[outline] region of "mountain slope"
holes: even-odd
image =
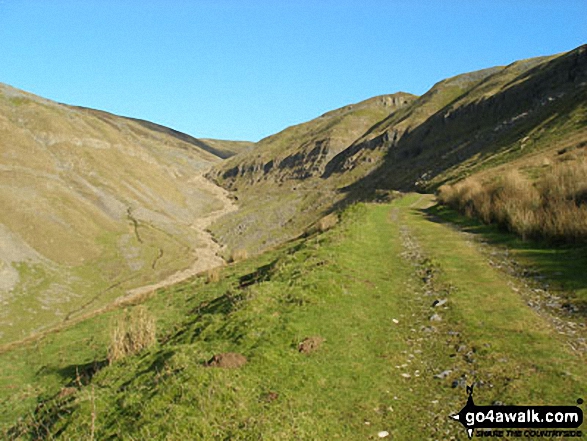
[[[254,151],[239,155],[226,162],[218,169],[210,174],[229,188],[236,188],[241,181],[246,184],[257,183],[264,179],[279,183],[290,179],[300,180],[321,175],[326,164],[334,157],[376,123],[414,100],[415,96],[404,93],[379,96],[329,112],[311,121],[290,127],[276,134],[259,141]]]
[[[374,134],[357,142],[353,148],[345,151],[330,164],[331,173],[344,173],[360,164],[361,156],[369,149],[379,149],[385,152],[385,159],[361,184],[364,188],[377,187],[400,189],[413,189],[417,186],[431,189],[448,180],[454,180],[473,172],[540,151],[559,148],[563,143],[579,144],[587,136],[587,45],[561,55],[520,61],[505,67],[482,72],[484,76],[453,95],[451,85],[469,74],[441,82],[408,109],[409,115],[403,120],[390,120]],[[450,96],[436,104],[426,119],[414,121],[413,114],[432,93]]]
[[[104,111],[77,106],[68,106],[98,117],[105,121],[126,120],[131,121],[146,128],[150,132],[159,132],[170,136],[173,138],[183,141],[220,158],[225,159],[245,151],[251,150],[254,146],[254,142],[244,141],[236,141],[196,138],[189,135],[167,127],[141,119],[117,116]]]
[[[159,279],[191,265],[198,248],[206,243],[201,231],[193,227],[194,220],[222,207],[224,203],[193,179],[221,159],[216,154],[221,142],[214,149],[202,141],[157,125],[93,110],[62,105],[4,85],[0,85],[0,231],[0,343],[23,337],[34,331],[99,306],[124,293],[126,289]]]
[[[412,102],[417,97],[404,93],[376,97],[329,112],[311,121],[291,127],[258,142],[254,150],[234,156],[211,170],[207,175],[220,185],[232,191],[239,202],[239,211],[214,224],[211,229],[220,242],[228,245],[229,250],[243,249],[254,252],[266,249],[298,234],[321,215],[325,214],[340,197],[335,192],[337,188],[335,183],[319,179],[330,160],[350,145],[367,130],[385,118]]]
[[[445,182],[457,180],[469,174],[539,152],[550,152],[551,157],[559,149],[584,149],[587,136],[587,45],[567,53],[519,61],[509,65],[464,74],[441,81],[420,97],[398,94],[400,105],[393,106],[384,117],[381,113],[349,133],[344,119],[337,118],[345,109],[335,111],[325,124],[318,119],[289,129],[259,142],[255,150],[244,155],[238,155],[215,167],[210,174],[221,186],[234,191],[240,202],[241,210],[215,224],[211,230],[230,248],[242,248],[257,251],[299,234],[313,222],[340,206],[392,190],[433,190]],[[321,138],[322,130],[327,134],[340,132],[353,134],[340,140],[335,149],[323,149],[330,144]]]

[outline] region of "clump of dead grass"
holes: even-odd
[[[221,271],[219,267],[215,267],[206,271],[206,283],[210,284],[211,283],[216,283],[220,281],[221,275]]]
[[[245,260],[248,258],[248,253],[246,249],[235,249],[231,254],[230,259],[229,261],[234,263]]]
[[[320,232],[324,232],[330,229],[335,226],[338,222],[339,221],[338,217],[336,213],[331,213],[321,218],[317,223],[317,228]]]
[[[112,363],[125,357],[139,352],[144,349],[152,345],[156,342],[156,329],[155,320],[144,306],[140,305],[133,308],[130,312],[127,310],[124,315],[118,319],[112,329],[111,336],[111,341],[108,353],[108,361]]]
[[[583,158],[553,165],[539,178],[533,182],[516,170],[512,170],[501,176],[485,181],[472,177],[455,184],[442,186],[439,190],[439,200],[444,204],[452,207],[468,216],[477,218],[486,223],[496,223],[519,235],[524,239],[531,238],[539,238],[551,241],[571,243],[587,241],[587,159]]]

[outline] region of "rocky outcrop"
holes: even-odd
[[[260,141],[255,149],[217,166],[209,176],[227,188],[233,189],[266,181],[275,182],[302,180],[321,176],[326,170],[327,164],[338,154],[375,125],[396,111],[412,102],[416,97],[404,92],[391,95],[383,95],[329,112],[309,122],[289,128],[277,134]]]
[[[412,103],[400,119],[392,115],[378,131],[360,139],[333,159],[326,167],[325,178],[334,178],[358,167],[365,167],[365,159],[373,156],[372,151],[378,151],[383,160],[363,173],[373,172],[361,185],[398,189],[412,189],[438,183],[438,178],[450,169],[478,157],[477,162],[501,152],[514,150],[510,155],[525,154],[520,150],[521,140],[525,139],[524,144],[538,148],[543,134],[572,118],[587,101],[587,45],[561,56],[547,57],[517,62],[503,68],[496,68],[462,76],[440,82],[428,93]],[[429,115],[422,119],[422,113]]]

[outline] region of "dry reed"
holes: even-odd
[[[129,355],[137,353],[143,349],[153,345],[156,341],[156,330],[155,321],[144,306],[140,305],[132,309],[129,313],[128,309],[124,316],[118,319],[112,330],[111,338],[111,342],[108,354],[108,361],[112,363]]]
[[[444,204],[452,207],[468,216],[477,218],[486,223],[496,223],[519,235],[524,239],[531,238],[540,238],[555,242],[577,243],[587,241],[587,159],[581,158],[576,160],[553,165],[539,178],[534,183],[515,170],[510,171],[502,176],[483,182],[473,177],[452,185],[442,186],[439,190],[439,200]]]
[[[236,249],[231,253],[230,262],[237,262],[248,259],[248,254],[247,250],[243,249]]]

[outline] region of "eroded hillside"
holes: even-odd
[[[243,249],[254,252],[266,249],[298,234],[321,215],[325,215],[342,196],[336,192],[341,180],[335,182],[321,178],[332,160],[366,132],[390,115],[407,106],[417,98],[413,94],[401,93],[379,96],[329,112],[311,121],[291,127],[258,142],[254,150],[237,155],[214,168],[207,176],[231,191],[239,201],[239,211],[217,223],[212,229],[221,242],[228,244],[228,251]],[[374,159],[367,159],[372,164],[376,163]]]
[[[239,147],[238,143],[223,144],[217,140],[214,145],[154,124],[97,111],[62,105],[4,85],[0,85],[0,243],[0,343],[24,337],[31,332],[97,307],[125,293],[126,289],[156,281],[191,265],[198,256],[198,249],[209,242],[194,225],[195,220],[224,207],[224,202],[194,178]]]
[[[258,251],[297,235],[322,216],[353,201],[374,197],[382,192],[397,190],[418,190],[433,191],[444,182],[453,182],[473,173],[535,154],[555,155],[560,150],[584,149],[587,138],[587,45],[566,53],[520,61],[512,64],[464,74],[441,81],[419,98],[402,93],[381,98],[393,104],[387,107],[375,99],[334,111],[307,123],[293,127],[259,142],[257,148],[216,166],[210,175],[221,185],[233,191],[241,204],[239,212],[220,221],[213,228],[214,233],[231,248]],[[372,117],[357,125],[356,118],[367,111]],[[330,149],[331,137],[336,139],[336,149]],[[353,122],[352,131],[346,123],[350,118]]]

